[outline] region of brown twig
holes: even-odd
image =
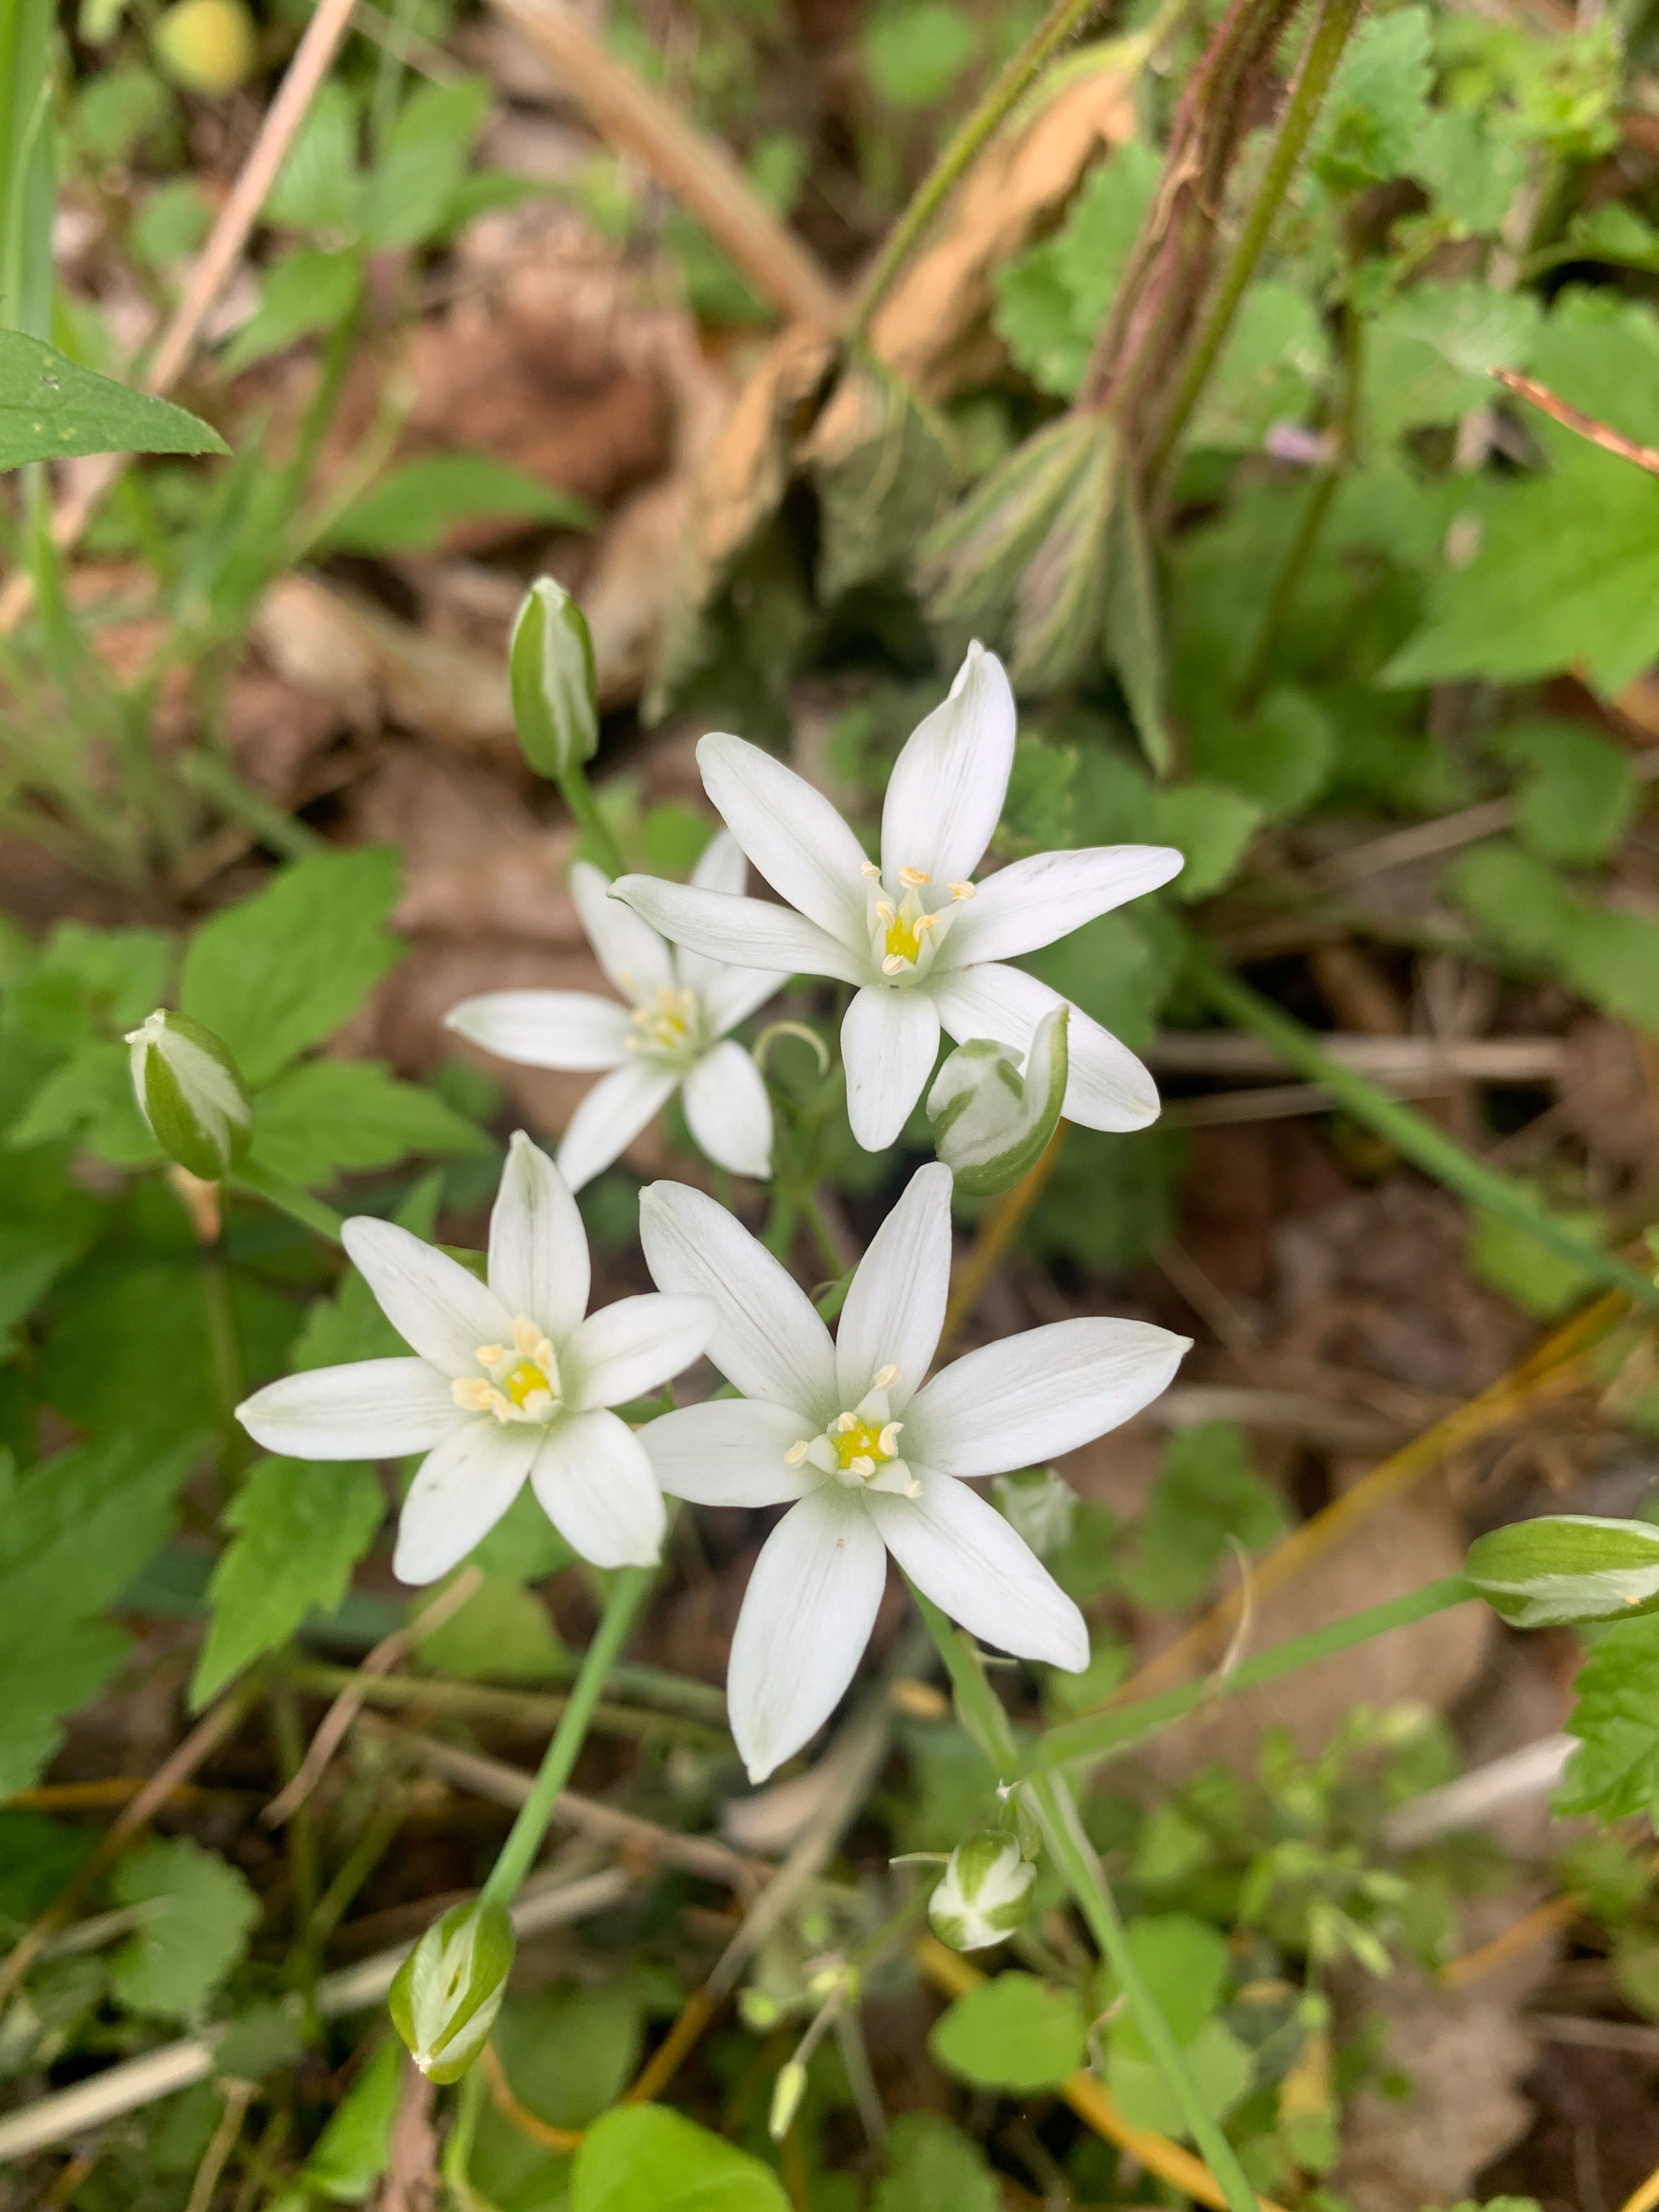
[[[368,1694],[362,1679],[356,1679],[337,1695],[317,1729],[304,1759],[292,1779],[260,1815],[266,1826],[276,1826],[289,1820],[313,1790]],[[427,1636],[459,1611],[482,1587],[485,1577],[477,1566],[468,1566],[416,1616],[372,1649],[357,1671],[358,1678],[371,1678],[389,1673]]]
[[[197,2170],[185,2212],[209,2212],[222,2170],[241,2132],[257,2086],[252,2081],[231,2077],[222,2083],[223,2111]]]
[[[981,1220],[974,1242],[957,1273],[951,1287],[935,1357],[941,1359],[974,1309],[989,1278],[1006,1247],[1026,1218],[1056,1164],[1069,1126],[1060,1120],[1044,1151],[1024,1176],[1000,1199]]]
[[[481,2063],[489,2098],[494,2106],[509,2124],[529,2139],[554,2152],[569,2154],[580,2147],[583,2131],[556,2128],[525,2106],[514,2093],[502,2061],[493,2043],[486,2042],[481,2053]]]
[[[1542,384],[1509,368],[1492,368],[1487,373],[1512,393],[1589,442],[1652,475],[1659,476],[1659,449],[1638,444],[1566,401]]]
[[[438,2143],[432,2118],[435,2087],[409,2056],[405,2057],[399,2099],[390,2130],[387,2168],[376,2203],[379,2212],[434,2212],[439,2201]]]

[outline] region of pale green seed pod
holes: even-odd
[[[927,1911],[934,1933],[951,1948],[965,1952],[988,1948],[1002,1942],[1024,1923],[1036,1877],[1036,1867],[1024,1857],[1018,1839],[1007,1833],[981,1832],[968,1838],[951,1852],[944,1877],[933,1893]]]
[[[769,2132],[773,2141],[780,2142],[788,2132],[799,2109],[807,2085],[807,2069],[798,2059],[792,2059],[782,2066],[775,2078],[769,2118]]]
[[[485,2043],[505,1993],[516,1946],[510,1917],[501,1905],[479,1900],[452,1908],[426,1932],[398,1972],[389,1993],[388,2006],[396,2029],[422,2072],[435,2083],[457,2081],[470,2069]]]
[[[1645,1522],[1574,1516],[1547,1516],[1504,1527],[1476,1540],[1468,1553],[1464,1572],[1478,1594],[1510,1625],[1532,1629],[1622,1618],[1659,1610],[1659,1528]]]
[[[530,587],[515,617],[508,647],[510,693],[520,746],[531,767],[541,776],[557,781],[589,760],[597,750],[599,731],[594,656],[588,626],[574,598],[552,579],[543,576]]]
[[[198,1023],[176,1011],[157,1010],[136,1030],[127,1034],[131,1077],[138,1107],[160,1146],[171,1159],[204,1182],[222,1180],[246,1155],[252,1130],[252,1104],[237,1066],[222,1041]]]
[[[1049,1141],[1060,1120],[1068,1079],[1067,1026],[1069,1008],[1062,1003],[1040,1020],[1024,1066],[1015,1048],[991,1039],[973,1039],[959,1046],[945,1060],[927,1096],[927,1109],[939,1158],[951,1169],[958,1191],[972,1196],[994,1196],[1009,1188],[1036,1162]]]

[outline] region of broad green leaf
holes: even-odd
[[[1243,793],[1272,818],[1301,812],[1320,794],[1330,775],[1338,753],[1338,736],[1331,716],[1311,692],[1283,685],[1270,692],[1247,721],[1223,715],[1207,715],[1188,730],[1188,759],[1195,775]]]
[[[1474,283],[1423,283],[1391,299],[1364,332],[1362,404],[1364,416],[1377,441],[1388,441],[1416,426],[1453,423],[1468,410],[1491,404],[1494,389],[1488,372],[1494,367],[1523,368],[1531,358],[1540,319],[1537,301],[1528,293],[1497,290]]]
[[[319,88],[264,206],[263,216],[267,222],[307,232],[353,232],[357,226],[363,186],[356,169],[356,114],[353,99],[338,79],[331,79]]]
[[[564,1648],[543,1601],[526,1588],[518,1574],[491,1575],[475,1595],[422,1640],[418,1648],[422,1662],[445,1674],[465,1678],[487,1677],[531,1681],[548,1679],[564,1672]],[[428,1602],[432,1593],[422,1592],[420,1602]]]
[[[1134,1050],[1144,1048],[1152,1037],[1161,978],[1138,915],[1115,912],[1100,916],[1019,963],[1107,1028]]]
[[[191,1705],[199,1709],[257,1656],[283,1643],[312,1608],[333,1612],[345,1593],[356,1560],[368,1550],[385,1514],[385,1498],[372,1466],[270,1458],[258,1463],[225,1510],[224,1522],[235,1534],[215,1567],[210,1586],[211,1626],[191,1683]]]
[[[306,1063],[281,1074],[258,1097],[251,1156],[257,1164],[307,1188],[325,1184],[342,1173],[391,1166],[412,1152],[446,1156],[489,1152],[490,1140],[430,1091],[395,1079],[381,1063],[323,1059]]]
[[[1408,173],[1429,190],[1434,207],[1462,234],[1488,234],[1498,231],[1525,177],[1528,163],[1523,148],[1491,130],[1482,113],[1461,108],[1438,107],[1425,112],[1419,122],[1407,166]]]
[[[364,554],[423,551],[437,548],[452,524],[477,517],[505,518],[580,529],[594,529],[603,518],[587,501],[545,484],[518,469],[483,454],[456,451],[412,461],[393,470],[344,511],[329,528],[326,543],[331,550]]]
[[[1553,975],[1585,999],[1613,1016],[1659,1033],[1659,923],[1641,914],[1607,908],[1577,895],[1545,863],[1505,841],[1495,840],[1468,853],[1446,873],[1445,883],[1453,897],[1470,914],[1488,941],[1523,968]]]
[[[599,2118],[589,2130],[574,2161],[568,2212],[787,2212],[787,2200],[775,2174],[766,2166],[677,2113],[659,2106],[643,2104],[615,2107]]]
[[[264,275],[255,313],[235,331],[219,362],[227,376],[286,348],[302,337],[335,328],[355,307],[362,289],[362,262],[356,252],[302,250],[274,264]]]
[[[1607,1825],[1640,1813],[1659,1823],[1659,1616],[1614,1623],[1597,1638],[1576,1680],[1577,1700],[1566,1728],[1579,1741],[1553,1802],[1562,1817],[1591,1816]]]
[[[225,453],[229,451],[216,430],[184,410],[82,368],[41,341],[15,330],[0,329],[0,471],[14,469],[28,463],[106,453]]]
[[[1175,847],[1184,854],[1187,864],[1170,886],[1171,896],[1189,902],[1222,889],[1237,872],[1250,841],[1264,816],[1258,803],[1224,786],[1195,778],[1182,784],[1160,787],[1153,795],[1152,829],[1153,842]]]
[[[946,96],[974,56],[979,38],[973,19],[951,0],[884,0],[867,21],[861,38],[864,64],[876,91],[892,106],[905,109],[927,106]]]
[[[1331,348],[1325,325],[1304,291],[1285,283],[1267,280],[1249,288],[1193,418],[1190,444],[1228,450],[1248,450],[1259,447],[1275,422],[1303,420],[1331,366]]]
[[[181,1008],[224,1041],[251,1085],[265,1084],[303,1052],[326,1039],[356,1012],[372,988],[400,957],[404,948],[386,929],[398,893],[401,861],[395,851],[382,846],[308,857],[284,869],[253,897],[213,917],[194,933],[184,966],[180,998]]]
[[[1488,750],[1523,772],[1516,802],[1516,829],[1522,842],[1541,858],[1565,864],[1592,862],[1605,858],[1619,845],[1636,813],[1638,795],[1628,750],[1582,723],[1540,717],[1503,726],[1487,739]]]
[[[33,967],[36,981],[61,977],[75,985],[82,1018],[105,1035],[137,1026],[161,1000],[176,958],[176,941],[170,932],[148,928],[100,929],[71,921],[60,923],[50,934]]]
[[[367,182],[362,222],[365,239],[377,248],[419,245],[443,225],[453,194],[467,167],[471,146],[489,101],[489,87],[479,78],[465,78],[448,84],[419,83],[408,97],[390,132],[381,160]]]
[[[1245,1434],[1231,1422],[1215,1421],[1175,1432],[1164,1447],[1163,1467],[1139,1524],[1127,1575],[1138,1601],[1156,1608],[1178,1608],[1204,1594],[1231,1535],[1253,1551],[1273,1540],[1287,1525],[1279,1496],[1256,1474]]]
[[[1342,191],[1392,179],[1405,169],[1420,128],[1432,82],[1431,16],[1427,9],[1413,4],[1363,22],[1343,57],[1319,117],[1310,158],[1311,170],[1333,191]]]
[[[36,1620],[26,1633],[17,1621],[0,1635],[0,1795],[9,1796],[33,1784],[62,1744],[61,1717],[93,1698],[104,1686],[129,1655],[131,1641],[125,1631],[103,1619],[64,1619],[49,1614]],[[5,1591],[5,1579],[0,1575],[0,1595]]]
[[[107,1164],[120,1167],[146,1166],[161,1159],[161,1150],[136,1105],[126,1046],[115,1042],[98,1041],[84,1045],[47,1076],[5,1135],[8,1145],[22,1150],[69,1137],[80,1140]]]
[[[1130,2124],[1180,2138],[1188,2132],[1182,2106],[1164,2073],[1155,2063],[1121,2049],[1115,2037],[1109,2045],[1106,2060],[1106,2083]],[[1212,2020],[1183,2050],[1188,2070],[1200,2099],[1213,2117],[1221,2118],[1249,2087],[1253,2068],[1252,2054],[1221,2021]]]
[[[1057,2087],[1085,2062],[1085,2024],[1081,2005],[1073,1991],[1053,1988],[1029,1973],[1011,1971],[994,1977],[957,2000],[933,2027],[928,2046],[939,2063],[976,2086],[1020,2092]]]
[[[369,2194],[388,2163],[390,2136],[400,2092],[404,2051],[395,2034],[385,2034],[328,2121],[304,2166],[302,2178],[307,2187],[335,2203],[362,2203]]]
[[[143,1845],[121,1860],[110,1882],[112,1898],[121,1905],[148,1905],[155,1908],[111,1962],[113,1991],[128,2010],[159,2017],[185,2021],[198,2015],[205,2000],[241,1958],[260,1908],[252,1890],[237,1869],[185,1838]]]
[[[1003,2198],[984,2154],[976,2143],[941,2114],[917,2110],[899,2115],[890,2128],[886,2142],[886,2172],[872,2197],[871,2212],[998,2212]]]
[[[1230,1954],[1225,1937],[1214,1926],[1188,1913],[1174,1912],[1130,1919],[1126,1930],[1129,1948],[1141,1977],[1157,2002],[1178,2045],[1189,2045],[1217,2009],[1228,1971]],[[1127,2007],[1119,2007],[1109,2030],[1114,2045],[1135,2058],[1150,2059],[1150,2051]],[[1109,2003],[1119,1992],[1109,1976],[1103,1976],[1103,1999]]]

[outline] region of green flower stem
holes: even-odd
[[[1480,1160],[1428,1120],[1324,1051],[1312,1033],[1233,974],[1206,945],[1194,936],[1188,942],[1186,974],[1212,1007],[1270,1044],[1294,1071],[1326,1086],[1341,1106],[1422,1170],[1471,1203],[1501,1218],[1573,1263],[1591,1279],[1621,1290],[1648,1312],[1659,1311],[1659,1285],[1638,1267],[1583,1238],[1565,1225],[1522,1185]]]
[[[1036,1776],[1073,1760],[1095,1760],[1140,1740],[1207,1702],[1240,1692],[1476,1597],[1464,1575],[1445,1577],[1284,1643],[1239,1664],[1222,1679],[1209,1675],[1167,1692],[1067,1722],[1047,1729],[1019,1768],[1025,1776]]]
[[[1324,0],[1262,179],[1194,345],[1147,468],[1147,485],[1157,485],[1171,457],[1228,335],[1304,153],[1344,49],[1361,12],[1364,0]]]
[[[960,179],[1056,52],[1078,31],[1103,0],[1056,0],[948,143],[899,220],[856,299],[847,335],[854,346],[864,342],[875,314],[902,268]],[[1127,73],[1139,69],[1169,34],[1190,5],[1190,0],[1164,0],[1146,29],[1115,42],[1115,64]]]
[[[569,1779],[609,1672],[632,1627],[652,1584],[652,1570],[631,1566],[615,1571],[599,1627],[589,1644],[530,1796],[519,1813],[508,1837],[480,1895],[483,1901],[507,1906],[533,1864],[551,1817],[556,1800]]]
[[[613,830],[600,811],[581,764],[574,761],[557,781],[561,793],[599,866],[611,880],[627,872],[627,863]]]
[[[229,1180],[234,1188],[260,1197],[309,1229],[337,1243],[341,1243],[343,1218],[291,1182],[246,1161]]]
[[[1230,2142],[1201,2099],[1164,2014],[1139,1972],[1100,1863],[1083,1831],[1068,1784],[1058,1773],[1045,1771],[1025,1780],[1025,1793],[1042,1826],[1050,1852],[1125,1997],[1152,2056],[1177,2098],[1191,2135],[1231,2212],[1258,2212],[1257,2201]],[[1019,1755],[1005,1709],[991,1688],[972,1642],[955,1632],[945,1614],[911,1584],[911,1594],[947,1667],[962,1717],[1008,1787],[1021,1780]]]

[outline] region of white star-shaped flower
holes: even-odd
[[[778,1261],[714,1200],[683,1185],[659,1182],[641,1194],[641,1235],[653,1278],[665,1291],[708,1297],[719,1315],[708,1356],[744,1395],[674,1411],[647,1425],[640,1436],[664,1491],[698,1503],[750,1507],[792,1504],[762,1549],[744,1600],[731,1653],[726,1698],[734,1735],[753,1779],[761,1780],[812,1735],[845,1692],[870,1635],[884,1585],[888,1551],[921,1591],[978,1638],[1005,1650],[1076,1671],[1087,1664],[1090,1644],[1081,1615],[1008,1522],[964,1480],[1017,1469],[1074,1449],[1123,1422],[1167,1388],[1188,1340],[1133,1320],[1084,1317],[1055,1323],[975,1350],[924,1383],[945,1317],[951,1259],[951,1171],[936,1163],[918,1170],[865,1254],[848,1291],[835,1341],[805,1293]]]
[[[553,1164],[520,1132],[514,1135],[490,1222],[487,1285],[453,1259],[398,1226],[371,1217],[349,1218],[342,1239],[386,1317],[417,1357],[359,1362],[300,1373],[261,1389],[236,1410],[254,1440],[273,1452],[309,1460],[380,1459],[427,1453],[404,1503],[392,1568],[402,1581],[420,1585],[440,1577],[471,1551],[510,1506],[527,1477],[550,1518],[580,1556],[603,1568],[653,1563],[665,1525],[662,1499],[640,1438],[611,1408],[654,1389],[700,1357],[716,1324],[715,1309],[702,1296],[649,1294],[624,1298],[586,1317],[591,1277],[587,1240],[573,1194]]]
[[[606,975],[629,1003],[625,1006],[591,994],[529,989],[488,993],[461,1001],[445,1017],[447,1026],[500,1057],[525,1065],[568,1071],[608,1070],[573,1114],[557,1152],[558,1166],[573,1189],[579,1189],[613,1162],[679,1088],[690,1133],[707,1157],[734,1173],[763,1179],[769,1175],[774,1121],[765,1085],[750,1054],[726,1034],[781,988],[788,975],[735,966],[668,945],[647,923],[609,896],[607,878],[590,863],[578,861],[571,871],[571,889],[585,931]],[[692,873],[692,884],[706,894],[741,898],[747,886],[747,862],[730,831],[720,831],[704,851]]]
[[[1013,753],[1017,711],[1001,662],[974,643],[945,702],[917,727],[897,757],[884,798],[880,865],[867,860],[853,831],[826,798],[765,751],[732,735],[706,735],[697,750],[706,790],[757,870],[789,904],[783,908],[702,885],[678,885],[639,874],[619,878],[612,891],[669,939],[710,960],[830,977],[858,987],[841,1029],[851,1127],[860,1146],[878,1152],[895,1142],[934,1064],[941,1027],[957,1042],[988,1036],[1027,1052],[1039,1019],[1062,1000],[1048,986],[1004,962],[1055,941],[1108,910],[1170,881],[1183,864],[1180,852],[1157,846],[1106,847],[1035,854],[972,882],[1002,811]],[[1147,1126],[1159,1111],[1156,1086],[1139,1060],[1099,1024],[1073,1006],[1069,1021],[1070,1071],[1064,1115],[1084,1126],[1121,1132]]]

